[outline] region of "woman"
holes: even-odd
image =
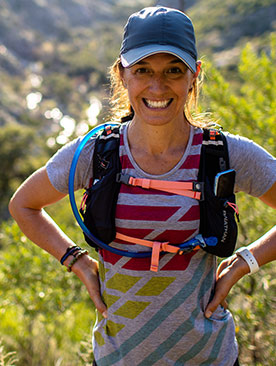
[[[160,260],[158,273],[149,270],[150,259],[122,257],[103,250],[99,251],[99,264],[73,243],[55,224],[42,208],[62,199],[68,193],[68,174],[73,156],[80,140],[76,140],[63,148],[42,168],[36,172],[18,189],[10,203],[10,211],[25,234],[35,243],[54,256],[76,274],[85,285],[97,309],[98,318],[94,328],[93,347],[96,365],[107,365],[238,365],[238,354],[233,320],[230,312],[224,309],[226,297],[232,286],[246,274],[271,261],[276,259],[276,232],[275,227],[256,242],[251,244],[242,254],[236,254],[222,262],[216,273],[216,257],[200,250],[183,255],[167,253]],[[172,181],[181,180],[196,181],[202,140],[202,129],[191,119],[190,104],[197,100],[197,80],[201,64],[197,59],[193,25],[186,15],[174,9],[158,7],[144,9],[130,17],[126,26],[119,60],[114,64],[111,72],[113,88],[114,114],[121,117],[129,113],[129,121],[120,127],[120,156],[123,172],[139,177]],[[116,229],[119,233],[151,240],[166,241],[177,244],[197,235],[199,227],[199,215],[198,202],[192,198],[142,189],[122,185],[117,204],[116,215]],[[276,208],[276,160],[264,150],[247,139],[227,134],[231,168],[236,170],[236,189],[258,197],[269,206]],[[81,154],[76,173],[76,189],[88,187],[91,179],[94,138],[85,145]],[[122,249],[128,248],[133,250],[133,245],[117,240],[110,244]],[[135,250],[145,251],[144,247],[135,244]]]

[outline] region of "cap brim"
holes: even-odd
[[[123,67],[129,67],[135,64],[144,58],[158,53],[168,53],[173,55],[177,57],[182,60],[193,73],[197,72],[196,71],[196,60],[188,53],[176,47],[168,45],[155,44],[151,44],[142,47],[130,50],[120,56]]]

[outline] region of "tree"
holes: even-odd
[[[12,125],[8,125],[0,128],[0,159],[1,163],[0,178],[0,190],[1,194],[0,205],[0,217],[7,218],[7,207],[8,201],[11,195],[18,186],[27,176],[31,174],[37,165],[39,158],[33,154],[36,139],[35,131],[29,128]]]
[[[238,84],[229,82],[212,64],[206,64],[206,80],[204,90],[204,107],[213,113],[214,120],[223,126],[225,130],[248,137],[258,143],[275,156],[276,152],[276,51],[276,36],[272,34],[270,48],[258,55],[249,43],[243,50],[238,68]],[[276,273],[275,265],[271,263],[265,266],[253,276],[246,276],[233,288],[229,297],[231,310],[233,311],[236,322],[237,337],[240,348],[240,357],[243,365],[268,366],[276,364],[275,344],[272,340],[276,338],[275,328],[271,321],[275,315],[275,301],[276,287],[274,278]],[[275,225],[275,211],[267,207],[261,201],[238,193],[237,198],[241,221],[239,225],[239,237],[238,246],[244,246],[257,239],[263,233]]]

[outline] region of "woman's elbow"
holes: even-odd
[[[264,202],[264,203],[273,208],[276,209],[276,181],[272,186],[265,194],[258,198]]]
[[[21,208],[22,208],[20,204],[20,199],[19,201],[16,191],[11,198],[9,202],[8,208],[11,216],[16,220],[16,219]]]

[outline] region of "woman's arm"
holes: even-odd
[[[261,200],[266,204],[271,207],[275,209],[276,209],[276,183],[274,183],[270,189],[263,195],[260,197],[258,198]]]
[[[205,313],[205,317],[210,317],[220,303],[223,307],[227,306],[225,300],[229,292],[235,283],[250,271],[249,267],[244,259],[234,253],[234,255],[221,262],[217,270],[217,279],[216,283],[215,294],[213,298],[206,308]],[[276,225],[270,231],[250,245],[246,247],[253,255],[257,261],[259,266],[264,265],[276,259]],[[271,207],[276,208],[276,182],[260,199],[265,203]]]
[[[70,238],[60,229],[43,208],[52,204],[64,198],[65,194],[61,193],[54,188],[49,179],[45,167],[43,167],[30,176],[19,188],[11,199],[9,206],[10,213],[17,222],[23,233],[32,241],[40,247],[52,255],[59,261],[69,246],[74,244]],[[98,262],[86,255],[84,255],[73,265],[72,270],[86,286],[90,296],[98,310],[102,313],[107,310],[101,299],[98,278]],[[72,259],[72,255],[66,259],[65,263],[66,267]]]
[[[59,260],[70,245],[74,244],[60,229],[43,209],[43,208],[52,204],[60,200],[65,197],[65,195],[57,191],[50,182],[45,168],[41,168],[32,175],[20,186],[11,199],[9,206],[10,212],[13,217],[17,222],[21,230],[29,239]]]

